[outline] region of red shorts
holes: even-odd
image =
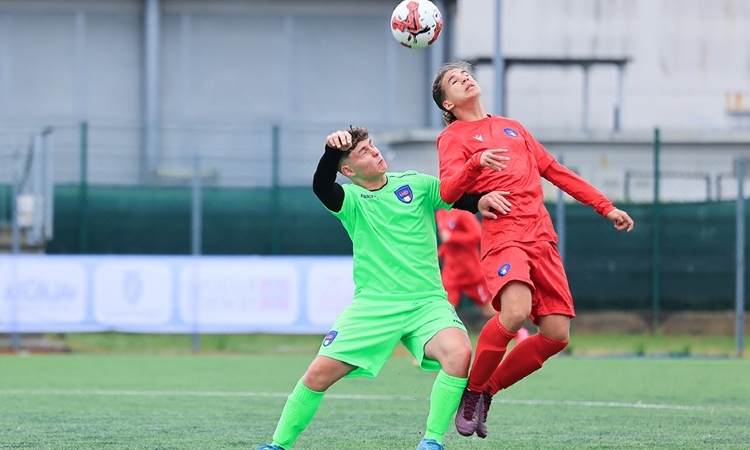
[[[537,325],[537,317],[556,314],[575,317],[573,302],[563,265],[556,244],[548,241],[526,243],[510,242],[490,251],[482,260],[482,266],[493,301],[493,307],[500,312],[500,299],[499,294],[504,286],[511,281],[520,281],[529,285],[532,292],[532,305],[530,317],[533,323]]]
[[[448,300],[454,307],[458,307],[463,293],[472,300],[472,301],[478,305],[482,305],[490,303],[492,297],[485,281],[483,279],[479,282],[464,285],[446,286],[445,288],[448,294]]]

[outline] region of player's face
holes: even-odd
[[[349,163],[347,164],[354,173],[361,178],[367,179],[381,177],[387,170],[387,163],[378,149],[373,143],[371,139],[367,139],[359,142],[351,151],[349,158]]]
[[[443,106],[449,110],[456,106],[459,106],[467,102],[478,99],[481,94],[481,90],[479,86],[472,76],[467,71],[459,69],[452,69],[445,74],[442,80],[442,89],[444,94],[444,98]]]

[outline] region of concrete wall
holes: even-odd
[[[382,0],[331,0],[320,2],[297,0],[161,0],[160,53],[158,176],[167,181],[189,179],[193,153],[200,153],[211,183],[220,186],[268,186],[274,182],[274,157],[279,159],[277,178],[282,185],[308,185],[327,133],[354,124],[367,126],[378,134],[422,134],[413,144],[430,146],[437,132],[428,83],[446,45],[459,59],[491,55],[494,48],[494,0],[459,0],[455,23],[445,24],[453,33],[427,51],[408,50],[396,44],[386,26],[395,2]],[[749,128],[750,115],[743,116],[750,103],[742,97],[750,92],[750,0],[711,2],[695,0],[503,0],[502,35],[505,56],[632,57],[625,74],[623,134],[581,134],[582,76],[579,69],[539,69],[515,67],[508,72],[508,115],[520,120],[555,152],[568,152],[566,162],[613,196],[623,195],[625,171],[650,170],[651,128],[688,129],[695,140],[668,147],[687,151],[687,155],[665,160],[665,169],[694,172],[709,164],[713,185],[718,174],[731,171],[733,154],[747,149],[742,143],[714,143],[713,130]],[[78,183],[83,142],[88,143],[88,181],[93,184],[138,184],[143,177],[143,0],[0,0],[0,183],[9,184],[12,152],[25,149],[33,131],[5,132],[6,128],[33,130],[54,126],[55,183]],[[616,81],[615,69],[591,68],[591,129],[612,129]],[[431,170],[436,167],[433,152],[400,151],[413,145],[385,139],[380,145],[391,146],[392,167]],[[494,73],[487,66],[478,71],[487,110],[493,111]],[[89,122],[89,135],[83,139],[79,122]],[[708,159],[700,152],[711,149],[720,155]]]
[[[456,37],[456,58],[467,59],[492,55],[495,50],[495,4],[502,3],[502,44],[505,57],[629,57],[633,59],[625,71],[623,128],[628,129],[663,127],[712,129],[719,128],[750,128],[750,5],[750,0],[705,1],[697,0],[460,0]],[[516,67],[508,73],[507,114],[522,121],[530,128],[581,129],[583,73],[580,69]],[[611,67],[595,68],[590,72],[591,94],[590,103],[592,128],[612,129],[617,72]],[[486,104],[493,111],[494,74],[490,67],[479,71]]]
[[[399,46],[388,29],[394,2],[382,0],[352,1],[161,0],[157,40],[151,43],[159,55],[156,69],[147,75],[157,77],[156,98],[147,98],[157,108],[158,142],[153,155],[144,150],[146,51],[144,28],[144,0],[0,0],[0,135],[4,128],[55,128],[57,160],[55,178],[65,183],[78,178],[81,141],[79,122],[89,122],[89,172],[92,183],[133,184],[154,175],[143,171],[189,172],[193,153],[201,153],[212,171],[220,173],[218,184],[270,185],[274,150],[280,158],[279,182],[288,185],[307,184],[328,133],[355,123],[381,129],[427,126],[430,97],[425,86],[440,47],[417,51]],[[0,163],[28,140],[28,136],[8,138],[0,136]],[[274,143],[273,124],[280,127],[278,141]],[[155,168],[143,161],[153,156],[157,160]],[[9,181],[0,173],[0,183]]]

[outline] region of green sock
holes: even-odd
[[[290,449],[299,435],[309,424],[313,418],[324,396],[324,392],[316,392],[311,390],[304,385],[300,379],[292,392],[288,397],[275,431],[273,437],[273,443],[280,446],[286,450]]]
[[[440,370],[435,380],[430,396],[430,408],[427,420],[427,429],[424,437],[427,439],[435,439],[437,442],[442,443],[443,437],[446,432],[457,409],[464,390],[467,385],[468,378],[459,378],[451,376]]]

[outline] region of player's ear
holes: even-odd
[[[347,164],[341,166],[341,172],[344,176],[349,177],[356,175],[355,171],[351,169]]]
[[[442,103],[443,108],[447,111],[451,111],[455,106],[454,104],[446,100],[445,99]]]

